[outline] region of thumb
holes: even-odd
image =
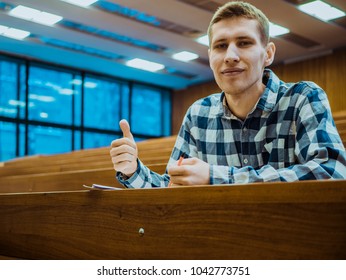
[[[134,138],[130,130],[130,126],[128,122],[126,122],[128,121],[124,119],[119,122],[119,124],[121,129],[123,133],[123,137],[128,138],[133,141],[134,141]]]

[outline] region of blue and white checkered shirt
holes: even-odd
[[[318,179],[346,179],[346,152],[334,123],[326,93],[313,82],[284,83],[271,71],[266,69],[262,78],[266,88],[254,109],[250,112],[245,120],[238,119],[228,108],[225,103],[224,93],[214,94],[195,102],[189,109],[186,114],[168,164],[174,164],[183,152],[187,157],[196,157],[210,164],[210,184],[226,184],[277,181],[292,181]],[[121,174],[117,173],[117,179],[127,187],[135,188],[164,187],[169,184],[169,174],[160,175],[151,171],[138,160],[138,169],[131,178],[124,180]]]

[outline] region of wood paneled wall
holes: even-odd
[[[346,48],[338,50],[329,55],[321,57],[285,65],[276,65],[270,68],[279,76],[279,78],[286,82],[295,82],[303,80],[313,81],[325,90],[329,99],[333,113],[344,110],[346,110]],[[201,98],[220,91],[220,90],[214,81],[209,83],[203,84],[190,87],[184,90],[174,92],[172,99],[172,133],[177,134],[181,125],[184,116],[186,111],[193,102]]]

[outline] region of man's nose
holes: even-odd
[[[230,44],[227,49],[225,57],[225,62],[227,63],[234,62],[238,62],[239,60],[239,55],[238,50],[236,46],[232,44]]]

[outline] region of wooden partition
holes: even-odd
[[[4,258],[37,259],[346,259],[346,181],[310,181],[294,183],[263,183],[244,185],[223,186],[175,187],[160,189],[149,189],[109,191],[88,191],[0,194],[0,255]]]
[[[54,155],[38,155],[18,158],[5,162],[4,161],[0,167],[0,177],[15,175],[25,175],[29,174],[81,170],[85,170],[99,168],[112,168],[112,164],[110,154],[110,147],[100,147],[102,148],[87,149]],[[162,138],[148,140],[137,143],[139,155],[140,159],[146,164],[161,163],[164,161],[167,163],[177,136],[171,136]]]
[[[102,147],[93,149],[81,150],[68,153],[48,156],[33,156],[21,158],[5,162],[0,167],[0,193],[25,192],[32,192],[74,190],[80,190],[84,189],[83,185],[99,184],[117,187],[122,187],[115,178],[115,173],[109,152],[111,147]],[[137,143],[140,160],[148,166],[151,170],[160,174],[164,174],[174,144],[176,136],[162,138],[149,140]]]
[[[73,152],[62,155],[29,157],[3,163],[0,167],[0,259],[192,259],[346,259],[346,180],[314,181],[291,183],[264,183],[241,185],[178,187],[151,189],[122,189],[115,191],[97,191],[84,189],[82,185],[95,183],[121,187],[114,177],[115,175],[107,147]],[[175,140],[175,136],[138,143],[140,157],[150,169],[163,174]],[[340,116],[338,123],[344,119]]]

